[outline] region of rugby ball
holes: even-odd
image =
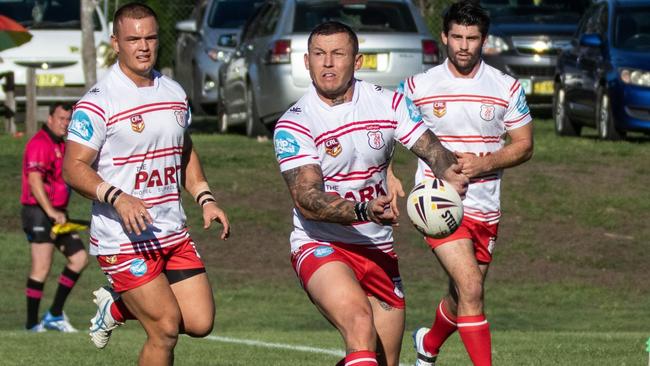
[[[436,238],[443,238],[452,234],[459,226],[463,217],[463,207],[461,198],[452,185],[441,179],[424,179],[412,189],[407,199],[407,212],[410,219],[416,229],[426,236]]]

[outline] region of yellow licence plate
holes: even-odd
[[[65,85],[64,76],[63,74],[36,74],[36,87],[61,87]]]
[[[547,80],[545,81],[534,82],[533,85],[533,94],[542,95],[550,95],[554,93],[554,84],[552,80]]]
[[[377,70],[377,54],[363,54],[363,59],[361,68],[364,69],[373,70]]]

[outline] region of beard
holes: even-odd
[[[458,72],[464,75],[470,74],[480,60],[481,54],[480,52],[472,53],[465,53],[470,55],[469,59],[460,61],[458,58],[458,53],[451,53],[449,47],[447,50],[449,60],[454,66]]]

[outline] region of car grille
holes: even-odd
[[[560,38],[551,38],[547,36],[516,36],[512,38],[512,42],[518,53],[525,55],[556,55],[564,48],[568,47],[570,44],[570,39]]]
[[[555,66],[527,66],[513,65],[509,65],[510,70],[518,77],[528,76],[547,77],[553,77],[555,73]]]

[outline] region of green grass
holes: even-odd
[[[507,172],[503,184],[503,218],[493,266],[486,287],[486,309],[492,332],[495,365],[641,365],[648,361],[644,343],[650,335],[650,284],[646,283],[650,201],[645,182],[650,174],[650,141],[640,138],[630,142],[603,143],[592,138],[556,138],[549,121],[539,121],[535,130],[536,143],[534,160]],[[326,352],[343,349],[339,336],[314,308],[298,285],[288,260],[291,203],[275,163],[271,142],[258,142],[235,135],[197,135],[193,137],[212,186],[233,223],[233,237],[225,243],[216,240],[217,231],[201,231],[197,208],[187,203],[188,223],[207,265],[215,293],[217,312],[214,336],[235,339],[231,344],[220,338],[194,339],[182,336],[176,351],[176,365],[334,365],[339,358]],[[0,208],[0,217],[6,229],[0,234],[0,285],[3,291],[0,301],[0,365],[96,365],[135,364],[145,334],[135,321],[116,331],[107,349],[97,352],[84,334],[28,334],[22,330],[25,308],[24,287],[29,264],[29,252],[19,221],[20,163],[25,140],[0,135],[0,192],[6,198]],[[446,278],[414,229],[403,219],[395,234],[407,296],[407,333],[403,341],[402,364],[413,363],[410,329],[431,323],[432,305],[445,291]],[[82,330],[94,312],[90,291],[106,282],[95,261],[91,261],[65,307],[74,325]],[[457,334],[445,344],[439,365],[471,365]],[[398,150],[395,167],[407,188],[412,184],[414,163],[408,152]],[[63,260],[58,254],[45,290],[42,310],[50,304]],[[245,340],[323,349],[321,353],[243,344]],[[89,202],[74,195],[70,209],[72,217],[88,217]]]

